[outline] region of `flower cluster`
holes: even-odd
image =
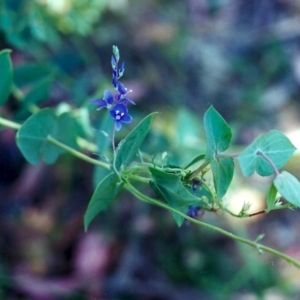
[[[125,70],[125,63],[123,62],[119,68],[119,61],[120,57],[118,47],[113,45],[113,53],[111,58],[112,74],[112,83],[116,92],[115,96],[110,90],[105,90],[104,94],[102,99],[96,99],[89,102],[98,106],[97,110],[102,110],[100,109],[106,108],[109,110],[110,114],[114,120],[115,128],[116,132],[120,130],[122,126],[122,123],[132,123],[132,117],[133,116],[129,115],[127,106],[129,103],[135,105],[135,102],[128,98],[128,93],[132,91],[127,89],[119,80],[123,75]]]

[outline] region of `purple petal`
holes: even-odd
[[[119,113],[124,113],[126,115],[128,114],[128,110],[126,106],[122,103],[119,103],[117,104],[113,107],[111,111],[115,111],[114,112],[115,115],[116,111],[119,111]]]
[[[102,106],[100,107],[105,107],[107,106],[107,102],[102,99],[95,99],[97,100],[92,100],[89,102],[95,105]]]
[[[125,95],[127,92],[127,90],[123,84],[119,82],[118,85],[118,90],[121,94]]]
[[[118,131],[121,129],[122,125],[121,121],[119,121],[115,120],[115,130]]]
[[[136,103],[132,100],[126,97],[122,100],[124,100],[130,103],[131,104],[136,105]]]
[[[122,123],[131,123],[133,119],[131,115],[127,114],[126,115],[125,114],[121,120]]]
[[[118,80],[116,76],[113,76],[112,83],[115,88],[117,88],[118,84]]]
[[[114,70],[116,66],[116,61],[114,55],[112,55],[111,58],[111,65]]]
[[[108,104],[112,104],[114,99],[113,95],[112,94],[109,90],[105,90],[104,93],[104,95],[103,100],[107,102]]]
[[[125,63],[124,61],[121,65],[121,67],[119,69],[119,77],[123,76],[125,69]]]

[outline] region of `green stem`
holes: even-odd
[[[21,125],[12,121],[7,120],[1,117],[0,118],[0,124],[6,127],[7,127],[17,130],[21,127]]]
[[[110,169],[110,165],[106,163],[93,159],[86,155],[62,143],[58,141],[50,136],[48,136],[47,139],[50,142],[60,148],[63,149],[76,157],[80,159],[93,164],[104,168],[109,170]],[[15,122],[7,120],[1,117],[0,118],[0,124],[7,127],[17,130],[20,129],[21,125]]]
[[[300,262],[285,254],[279,251],[269,247],[265,246],[254,241],[249,240],[235,235],[230,232],[204,222],[195,219],[190,217],[183,213],[169,206],[169,205],[154,199],[143,194],[139,191],[127,181],[125,179],[125,188],[133,194],[139,199],[145,202],[147,202],[166,209],[175,213],[183,217],[190,222],[195,224],[201,226],[219,233],[239,242],[246,244],[261,251],[264,251],[270,253],[283,259],[295,266],[300,268]]]
[[[189,181],[190,180],[194,179],[197,175],[209,165],[211,161],[209,160],[210,161],[205,161],[194,171],[188,176]]]
[[[89,163],[102,167],[109,170],[110,169],[110,165],[108,164],[92,158],[60,142],[48,135],[47,140],[48,141],[60,148],[66,150],[64,151],[68,152],[74,156]]]

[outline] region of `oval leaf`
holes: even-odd
[[[157,113],[152,113],[147,116],[128,134],[126,138],[121,141],[118,147],[116,157],[116,162],[115,164],[117,169],[123,168],[129,165],[134,159],[145,138],[148,133],[150,129],[153,116]]]
[[[84,226],[86,232],[88,227],[93,219],[102,211],[106,209],[109,204],[114,200],[120,189],[121,185],[119,177],[115,173],[111,173],[105,177],[98,185],[95,190],[90,201],[86,212],[84,218]]]
[[[55,146],[51,143],[47,141],[47,137],[50,135],[59,141],[71,147],[76,147],[75,136],[75,125],[71,116],[66,113],[56,118],[54,113],[51,109],[47,108],[34,114],[29,118],[25,122],[18,131],[16,137],[16,142],[25,158],[32,164],[38,164],[41,157],[46,163],[53,163],[63,151],[62,149]]]
[[[274,179],[274,184],[280,194],[289,202],[294,205],[298,207],[300,207],[300,182],[291,174],[285,171],[284,171]]]
[[[211,164],[213,175],[215,189],[217,193],[218,199],[222,199],[226,193],[232,180],[234,172],[234,163],[232,158],[220,158],[216,159],[212,159]]]
[[[0,52],[0,72],[1,76],[0,83],[0,105],[4,104],[7,100],[11,92],[12,87],[13,83],[12,62],[11,64],[10,54],[11,50],[4,50]]]
[[[219,113],[211,106],[205,113],[204,118],[204,125],[207,141],[206,160],[210,160],[215,157],[216,153],[220,153],[224,151],[229,148],[231,142],[232,134],[230,128],[227,123]]]
[[[50,133],[54,125],[55,121],[55,117],[54,113],[50,108],[46,108],[31,116],[21,127],[18,131],[16,137],[16,142],[22,153],[28,162],[35,165],[39,163],[40,156],[42,156],[43,150],[44,152],[47,137]]]

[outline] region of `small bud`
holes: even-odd
[[[121,65],[121,67],[119,69],[119,78],[123,76],[125,69],[125,63],[124,61]]]
[[[111,65],[113,70],[115,70],[116,69],[116,65],[117,63],[115,58],[113,54],[111,57]]]
[[[113,54],[116,62],[117,64],[120,58],[119,51],[119,50],[117,46],[113,45]]]

